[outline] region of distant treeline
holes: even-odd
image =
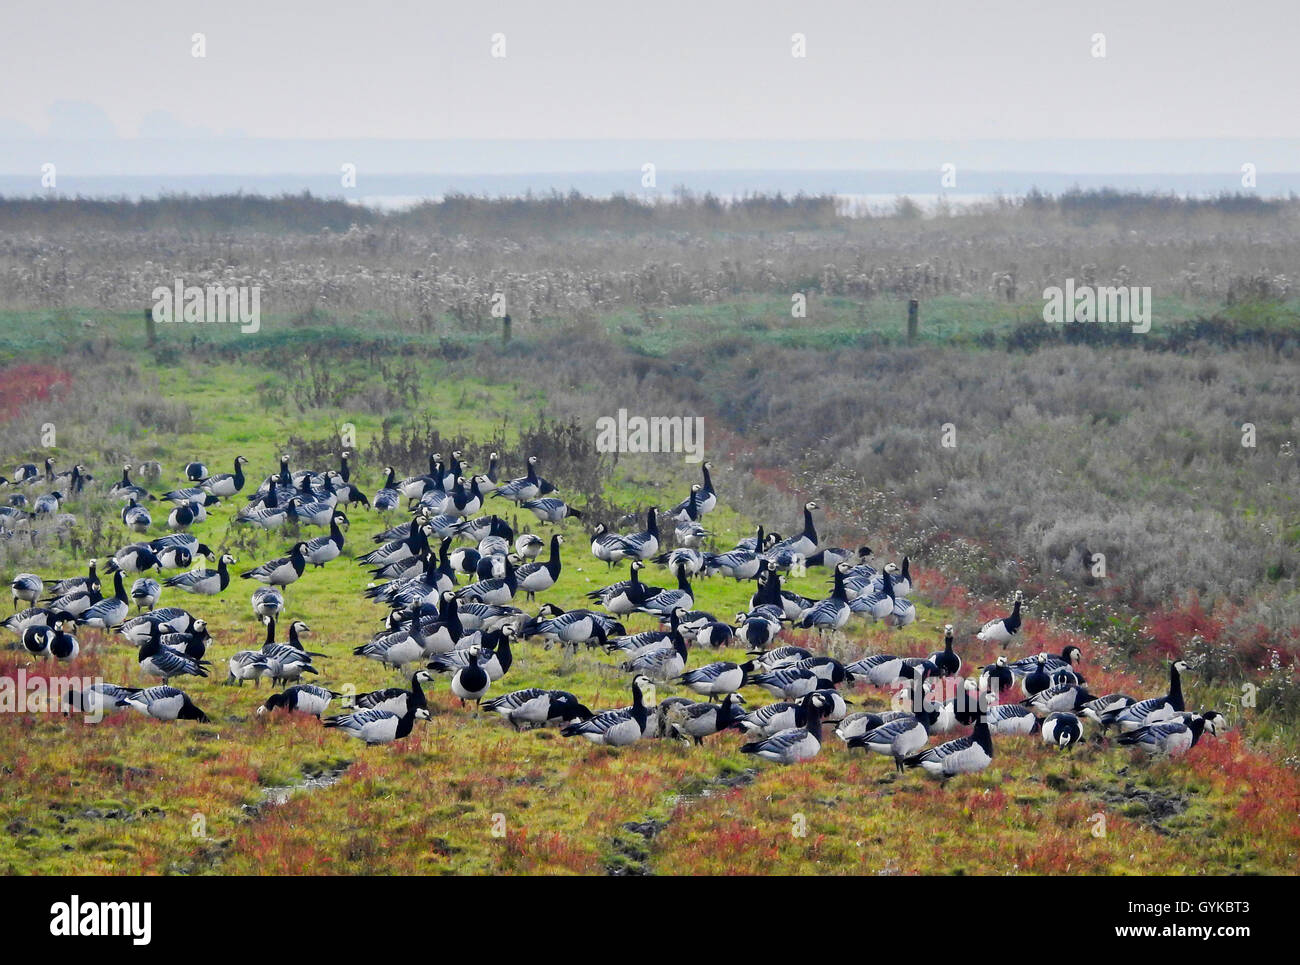
[[[521,230],[723,230],[748,231],[820,229],[864,220],[862,215],[846,215],[841,200],[832,195],[755,195],[724,199],[710,193],[699,195],[680,189],[669,199],[650,203],[629,195],[600,197],[558,192],[507,198],[454,194],[401,210],[389,211],[307,193],[272,196],[239,193],[214,195],[171,194],[147,199],[45,196],[0,197],[0,231],[54,233],[65,231],[143,232],[165,230],[194,232],[233,231],[296,232],[345,231],[351,227],[392,227],[443,233],[507,232]],[[998,199],[970,207],[940,207],[941,218],[1019,215],[1036,219],[1053,213],[1070,222],[1109,218],[1207,214],[1270,217],[1300,211],[1300,197],[1266,198],[1240,192],[1204,198],[1103,189],[1075,189],[1056,196],[1034,190],[1023,197]],[[920,206],[902,197],[891,213],[874,217],[911,220],[920,216]]]

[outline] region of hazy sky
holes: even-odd
[[[42,4],[16,1],[7,5],[0,39],[0,136],[118,136],[233,133],[278,138],[770,138],[776,139],[1300,137],[1294,44],[1300,16],[1295,1],[1133,0],[1100,4],[1041,0],[800,0],[654,0],[486,0],[479,2],[191,0],[65,0]],[[807,57],[791,57],[791,34],[807,35]],[[191,57],[191,34],[206,34],[207,57]],[[1090,56],[1094,33],[1105,33],[1106,58]],[[492,34],[505,34],[506,57],[491,57]]]

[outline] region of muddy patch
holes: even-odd
[[[252,818],[260,817],[266,810],[286,804],[296,793],[322,790],[337,784],[352,762],[346,761],[321,769],[304,769],[302,780],[291,784],[283,785],[263,786],[259,800],[253,804],[243,805],[242,809],[245,814]]]
[[[1127,817],[1142,821],[1158,833],[1168,835],[1175,833],[1162,823],[1184,813],[1189,805],[1186,797],[1176,794],[1164,794],[1154,790],[1139,788],[1129,781],[1122,789],[1108,789],[1101,793],[1102,800]]]

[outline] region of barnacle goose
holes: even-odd
[[[844,591],[844,580],[848,567],[841,563],[835,567],[833,589],[830,596],[804,611],[799,625],[806,629],[814,628],[821,632],[840,629],[848,622],[851,610]]]
[[[324,719],[324,727],[338,729],[370,746],[389,743],[407,736],[411,733],[416,719],[429,719],[428,707],[408,703],[406,711],[401,714],[377,708],[363,710]]]
[[[175,533],[164,536],[150,542],[149,547],[158,560],[160,569],[180,569],[189,567],[193,561],[201,556],[215,562],[218,558],[211,548],[190,534]]]
[[[154,624],[152,637],[139,647],[137,658],[141,670],[150,675],[160,677],[165,684],[171,677],[190,675],[204,678],[208,675],[204,666],[206,662],[193,659],[180,652],[163,645],[160,639],[161,633],[170,631],[166,624]]]
[[[773,649],[765,650],[755,648],[749,649],[749,655],[754,658],[753,662],[756,668],[762,670],[771,670],[794,665],[813,656],[812,652],[804,648],[793,645],[784,645]]]
[[[266,675],[271,679],[273,685],[300,679],[304,673],[320,673],[311,663],[312,658],[325,657],[323,653],[305,651],[299,636],[311,633],[310,627],[301,621],[294,621],[290,624],[287,643],[275,643],[276,618],[268,617],[263,619],[268,628],[267,638],[261,650],[267,661]]]
[[[276,617],[282,612],[284,605],[284,596],[277,588],[268,586],[259,586],[253,593],[251,597],[251,605],[254,613],[259,617]]]
[[[317,537],[307,541],[305,545],[304,556],[307,562],[319,567],[339,556],[344,546],[344,538],[342,529],[349,524],[346,515],[340,512],[334,512],[330,520],[330,532],[328,536]]]
[[[375,495],[373,501],[373,506],[376,512],[383,514],[391,512],[400,506],[402,494],[396,486],[395,470],[390,466],[385,468],[386,480],[383,486]]]
[[[167,520],[167,528],[177,531],[184,531],[194,524],[204,522],[207,518],[207,507],[217,504],[219,500],[211,494],[206,494],[204,499],[193,499],[176,506],[169,514]]]
[[[117,702],[119,706],[128,706],[142,713],[160,720],[171,721],[180,719],[197,721],[203,723],[209,722],[208,716],[192,702],[190,698],[181,690],[167,685],[160,685],[121,695]]]
[[[280,708],[284,708],[290,712],[297,711],[320,718],[334,699],[342,694],[311,684],[299,684],[278,693],[273,693],[257,711],[258,715],[264,715]]]
[[[684,567],[679,566],[676,571],[678,586],[673,589],[655,588],[647,587],[645,600],[638,609],[642,612],[662,616],[679,610],[683,613],[694,606],[694,595]]]
[[[992,761],[994,752],[988,723],[984,718],[976,722],[972,735],[952,740],[905,759],[903,764],[910,767],[921,767],[927,774],[946,780],[957,775],[983,771]]]
[[[929,659],[918,657],[901,657],[890,654],[872,655],[850,664],[845,668],[846,680],[851,682],[859,678],[865,678],[874,686],[888,688],[904,680],[927,679],[934,674],[937,668]]]
[[[617,537],[618,542],[612,552],[616,563],[625,559],[644,561],[651,559],[658,554],[660,543],[660,536],[657,519],[658,507],[652,506],[647,510],[647,525],[645,530],[637,533]]]
[[[1181,674],[1190,668],[1183,660],[1175,660],[1170,663],[1170,681],[1168,693],[1164,696],[1145,699],[1132,704],[1120,711],[1114,718],[1122,733],[1128,733],[1145,726],[1165,721],[1175,717],[1185,710],[1181,681]]]
[[[519,731],[525,726],[538,727],[553,723],[566,724],[574,720],[583,721],[595,716],[571,693],[559,690],[546,690],[539,688],[526,688],[481,703],[482,709],[498,714],[510,723],[514,730]]]
[[[952,625],[945,625],[944,630],[945,635],[944,650],[930,654],[929,661],[934,664],[938,671],[937,676],[942,677],[959,675],[962,664],[961,658],[954,651],[954,629]]]
[[[1019,631],[1021,627],[1021,609],[1023,597],[1021,591],[1017,590],[1015,594],[1012,612],[1009,616],[988,621],[975,636],[981,641],[1001,644],[1005,648]]]
[[[427,699],[421,684],[433,679],[426,670],[418,670],[411,676],[410,690],[392,687],[349,697],[345,695],[342,699],[344,708],[352,710],[382,709],[396,714],[400,716],[405,714],[410,706],[428,708]]]
[[[1058,683],[1054,683],[1025,700],[1025,704],[1042,713],[1065,712],[1074,713],[1096,698],[1080,684],[1068,680]]]
[[[64,709],[67,714],[75,712],[96,716],[101,716],[118,710],[125,706],[124,698],[138,692],[144,688],[124,687],[109,683],[95,683],[80,690],[75,687],[69,689],[64,699]]]
[[[249,461],[242,455],[235,458],[233,472],[209,476],[201,481],[200,485],[211,494],[223,498],[227,498],[235,495],[241,491],[245,483],[243,467]]]
[[[521,508],[529,509],[541,521],[553,524],[561,523],[565,518],[571,517],[581,519],[583,514],[570,507],[562,500],[557,497],[545,497],[540,499],[526,500],[519,503]]]
[[[846,744],[852,739],[863,735],[887,722],[885,714],[862,711],[845,716],[835,728],[835,734]],[[888,719],[893,720],[908,716],[905,712],[897,711],[890,711]]]
[[[168,607],[147,612],[124,622],[116,631],[124,637],[134,646],[138,647],[151,637],[154,624],[167,624],[175,632],[188,632],[194,629],[199,621],[181,607]]]
[[[20,573],[14,577],[11,583],[11,589],[13,600],[13,608],[16,612],[19,600],[34,604],[41,596],[45,588],[43,581],[38,575],[29,573]],[[93,579],[94,574],[92,565],[91,575]]]
[[[217,595],[229,586],[230,578],[228,567],[238,561],[230,554],[224,554],[219,558],[216,570],[198,569],[180,573],[165,580],[163,585],[169,588],[175,587],[186,592],[202,595]]]
[[[59,660],[71,660],[76,658],[80,650],[79,640],[68,628],[75,625],[72,620],[66,620],[61,622],[53,632],[48,644],[47,651],[48,655]]]
[[[527,458],[527,474],[523,477],[517,478],[500,485],[494,490],[493,495],[498,496],[519,503],[535,499],[549,492],[554,491],[553,487],[535,473],[538,456],[532,455]]]
[[[797,536],[788,538],[776,543],[767,550],[768,555],[782,551],[788,551],[793,554],[798,554],[805,558],[817,552],[818,548],[818,537],[813,519],[812,512],[819,508],[817,502],[809,501],[804,505],[804,523],[802,532]]]
[[[880,576],[880,590],[867,589],[850,601],[850,611],[872,617],[873,622],[887,618],[894,612],[896,600],[893,585],[893,573],[897,568],[891,563],[886,565]]]
[[[587,644],[604,645],[608,635],[623,632],[622,625],[601,614],[585,609],[565,611],[551,604],[543,604],[536,617],[526,621],[521,630],[522,637],[541,636],[568,646]]]
[[[597,601],[611,613],[617,615],[629,614],[638,610],[645,601],[648,594],[659,591],[659,588],[640,583],[639,572],[645,564],[639,560],[631,562],[629,578],[609,585],[599,590],[592,591],[587,594],[588,599]]]
[[[682,674],[687,660],[687,649],[685,641],[681,635],[675,619],[668,633],[668,642],[655,645],[644,650],[621,665],[621,670],[643,674],[657,682],[666,682]],[[673,614],[679,619],[685,611],[680,609]]]
[[[517,568],[515,577],[519,590],[525,591],[527,600],[532,601],[536,592],[544,592],[554,586],[559,577],[562,567],[560,553],[560,547],[565,539],[560,533],[552,534],[548,561],[527,563]]]
[[[467,665],[455,671],[452,678],[450,687],[452,694],[458,698],[463,706],[470,699],[479,704],[490,688],[491,678],[484,666],[484,653],[481,647],[473,646],[467,650],[469,661]]]
[[[288,555],[267,562],[240,575],[242,579],[253,579],[269,585],[283,587],[295,582],[302,574],[305,568],[305,559],[303,554],[307,544],[299,541],[291,549]]]
[[[633,700],[632,707],[602,712],[584,721],[571,723],[561,729],[561,735],[565,737],[583,736],[594,743],[609,746],[627,746],[642,739],[650,716],[646,699],[654,703],[654,683],[645,676],[638,674],[633,679],[631,685]]]
[[[137,608],[137,612],[147,609],[151,609],[155,607],[161,594],[161,586],[157,581],[150,578],[140,578],[135,580],[131,588],[130,595]]]
[[[86,609],[77,618],[78,624],[105,629],[110,629],[121,625],[130,616],[130,604],[123,584],[122,571],[114,572],[114,596],[103,599]]]
[[[128,502],[123,508],[120,515],[123,523],[126,527],[137,533],[146,533],[152,524],[151,515],[145,507],[141,506],[135,497],[131,496]]]
[[[147,490],[133,483],[130,478],[129,474],[132,467],[128,464],[123,466],[122,478],[110,488],[110,494],[116,496],[123,501],[133,499],[141,501],[156,499]]]
[[[1090,719],[1099,726],[1103,735],[1116,723],[1116,719],[1122,711],[1136,702],[1133,697],[1120,693],[1113,693],[1095,698],[1082,706],[1079,710],[1081,716]]]
[[[91,559],[88,564],[88,570],[87,575],[63,579],[50,584],[44,588],[51,598],[89,587],[92,584],[98,584],[97,565],[97,560]],[[40,579],[33,574],[20,574],[15,580],[25,578]]]
[[[151,544],[143,543],[135,543],[120,548],[108,562],[105,567],[106,572],[113,573],[119,572],[134,573],[142,573],[151,569],[161,569],[161,562],[153,550]]]
[[[735,629],[729,624],[715,620],[709,620],[701,624],[693,624],[693,631],[695,642],[701,646],[719,649],[730,644],[736,637]]]
[[[52,598],[47,597],[46,601],[50,610],[61,613],[74,618],[84,613],[86,609],[102,600],[101,585],[97,580],[87,586],[79,588]]]
[[[546,546],[545,542],[537,535],[530,533],[524,533],[517,538],[514,544],[514,552],[523,559],[530,561],[535,560]]]
[[[739,694],[729,692],[724,695],[720,703],[709,702],[705,703],[696,702],[676,703],[662,708],[666,730],[693,741],[696,746],[703,744],[703,738],[727,729],[743,716],[742,706],[745,701]]]
[[[847,742],[848,748],[862,747],[871,752],[894,758],[897,773],[903,773],[905,759],[919,752],[929,743],[929,733],[923,722],[915,716],[904,716],[878,726],[862,735],[849,738]]]
[[[815,670],[807,667],[789,666],[765,672],[751,674],[750,683],[763,688],[775,696],[789,700],[803,697],[821,688],[822,682],[821,678]]]
[[[192,629],[184,631],[172,630],[168,624],[159,624],[159,641],[162,645],[178,651],[195,660],[203,660],[212,639],[205,620],[194,620]]]
[[[1032,733],[1039,725],[1039,720],[1032,710],[1022,704],[996,704],[988,710],[988,721],[990,732],[996,735],[1026,735]]]
[[[362,656],[398,668],[420,661],[425,655],[425,638],[418,614],[413,614],[407,623],[400,625],[395,629],[378,634],[369,643],[358,646],[353,651],[353,655]]]
[[[720,661],[683,673],[677,681],[699,694],[710,697],[710,701],[719,695],[735,693],[748,682],[747,670],[734,662]]]
[[[1083,736],[1082,725],[1078,717],[1071,712],[1052,712],[1042,721],[1041,728],[1042,739],[1045,743],[1054,744],[1062,749],[1067,748],[1081,741]]]
[[[761,616],[754,616],[740,611],[737,615],[735,626],[735,637],[750,651],[766,651],[775,640],[780,630],[780,622]]]
[[[1015,675],[1007,665],[1006,656],[1000,654],[993,665],[988,665],[980,668],[979,687],[984,691],[990,693],[1003,693],[1014,685]]]
[[[1205,732],[1217,733],[1221,716],[1212,710],[1201,714],[1181,714],[1161,722],[1144,726],[1123,735],[1119,739],[1120,744],[1137,747],[1151,755],[1158,754],[1173,757],[1185,754],[1198,743]]]
[[[806,720],[804,725],[784,730],[762,740],[743,744],[740,749],[742,753],[752,754],[763,759],[783,764],[791,764],[810,759],[817,755],[821,747],[822,735],[821,717],[825,707],[825,701],[821,694],[809,693],[803,700],[802,706]]]
[[[505,625],[498,630],[479,635],[481,642],[475,655],[473,646],[458,648],[434,657],[427,665],[429,669],[441,672],[457,671],[468,667],[475,662],[485,671],[490,682],[498,681],[508,672],[513,663],[513,653],[511,643],[518,632],[513,625]]]
[[[591,550],[592,554],[596,559],[607,563],[607,568],[611,568],[614,562],[621,560],[621,556],[618,552],[620,538],[616,533],[611,533],[603,523],[599,523],[593,530],[592,535]]]
[[[186,480],[193,482],[199,482],[209,476],[208,470],[205,464],[199,461],[193,461],[186,464],[183,469],[183,475]]]
[[[242,687],[242,683],[246,680],[253,680],[256,686],[260,686],[260,679],[267,674],[269,669],[267,657],[259,650],[245,650],[234,653],[228,660],[228,676],[225,682],[228,685],[234,683]]]

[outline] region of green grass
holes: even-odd
[[[459,706],[440,680],[430,695],[435,717],[397,745],[368,749],[311,719],[254,714],[269,688],[221,686],[229,655],[258,644],[264,634],[249,608],[249,581],[238,581],[215,599],[165,591],[162,605],[182,605],[209,621],[216,639],[211,678],[181,683],[212,721],[166,724],[124,712],[96,725],[54,714],[0,714],[0,871],[7,873],[258,873],[945,872],[1274,873],[1294,870],[1300,790],[1295,774],[1246,749],[1238,736],[1208,742],[1183,761],[1151,766],[1119,749],[1089,746],[1061,756],[1033,740],[1007,740],[992,770],[940,789],[913,773],[895,782],[888,762],[851,755],[832,737],[815,763],[782,770],[741,755],[735,735],[713,737],[700,749],[649,741],[618,751],[560,738],[554,730],[516,734],[497,719]],[[254,479],[271,472],[287,438],[326,438],[343,420],[355,423],[362,451],[381,419],[332,408],[264,407],[260,400],[284,378],[283,368],[181,362],[157,370],[162,396],[187,401],[196,417],[191,433],[142,438],[139,458],[158,458],[171,474],[198,455],[217,468],[244,453]],[[309,623],[325,686],[362,691],[402,683],[397,675],[350,653],[376,630],[382,611],[360,597],[370,576],[353,562],[385,522],[354,510],[344,556],[289,587],[287,616]],[[397,421],[432,413],[443,436],[507,433],[547,404],[537,388],[444,377],[440,363],[416,356],[422,382],[418,403],[386,414]],[[957,623],[967,666],[988,662],[994,653],[975,647],[969,633],[988,614],[930,595],[938,574],[921,574],[917,623],[900,632],[855,622],[834,653],[848,659],[872,651],[927,652],[939,646],[943,624]],[[514,669],[491,693],[536,685],[571,690],[594,709],[626,705],[628,677],[602,652],[564,653],[520,644]],[[584,604],[584,593],[621,576],[588,556],[586,530],[570,519],[562,579],[542,598],[568,608]],[[230,529],[231,506],[222,506],[196,531],[207,543],[232,549],[242,570],[284,552],[291,536]],[[93,631],[84,631],[84,655],[64,671],[124,683],[141,683],[133,649]],[[678,499],[692,478],[683,468],[661,489],[628,477],[625,470],[606,481],[603,496],[621,504]],[[753,586],[717,579],[698,583],[697,604],[726,619],[747,606]],[[723,546],[751,532],[753,521],[728,508],[726,491],[709,523]],[[1097,686],[1155,694],[1161,681],[1090,666]],[[267,804],[266,792],[338,770],[337,783],[293,792],[285,804]],[[827,576],[816,570],[792,583],[799,593],[824,596]],[[37,668],[24,654],[0,654],[0,673]],[[690,655],[689,665],[744,657],[735,649]],[[360,464],[359,485],[373,494],[382,467]],[[884,707],[887,697],[862,688],[851,695],[863,706]],[[520,528],[546,533],[527,513],[510,513]],[[84,561],[63,554],[60,573],[80,572]],[[631,633],[653,625],[647,616],[627,620]],[[1095,814],[1106,815],[1106,835],[1094,835]],[[1155,814],[1142,793],[1173,809]],[[751,708],[770,699],[751,689]],[[1060,644],[1035,632],[1035,645]],[[119,526],[109,539],[130,542]],[[846,546],[867,534],[842,534]],[[487,454],[469,452],[480,468]]]

